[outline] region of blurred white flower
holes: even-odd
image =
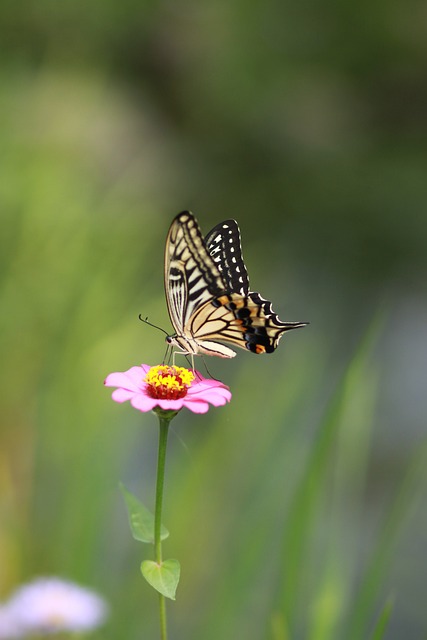
[[[76,632],[87,631],[97,627],[104,621],[107,615],[107,606],[104,600],[93,592],[70,582],[55,578],[41,578],[19,588],[8,602],[6,609],[11,621],[15,623],[17,629],[22,630],[24,635],[29,634],[49,634],[57,632]]]
[[[0,606],[0,640],[10,640],[14,638],[18,638],[22,637],[18,623],[8,605],[3,605],[5,606]]]

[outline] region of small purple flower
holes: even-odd
[[[0,607],[0,640],[11,640],[15,638],[21,638],[22,636],[21,630],[19,624],[10,608],[7,604]]]
[[[11,598],[6,607],[6,611],[9,618],[24,635],[31,634],[47,635],[59,632],[82,632],[96,628],[104,621],[107,615],[107,606],[102,598],[93,592],[70,582],[55,578],[41,578],[19,588]]]
[[[195,413],[207,413],[210,404],[214,406],[222,406],[231,400],[231,393],[228,387],[219,381],[205,378],[197,371],[191,371],[183,367],[160,365],[152,367],[143,364],[139,366],[135,366],[124,372],[111,373],[105,380],[105,386],[117,387],[112,396],[113,400],[120,403],[129,400],[133,407],[143,412],[150,411],[157,407],[165,411],[179,411],[183,406]]]

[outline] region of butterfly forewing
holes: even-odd
[[[223,222],[215,226],[207,235],[205,240],[208,251],[216,264],[226,287],[227,293],[237,292],[243,295],[249,293],[249,281],[247,271],[243,259],[241,245],[240,231],[237,222],[231,219]]]
[[[183,212],[174,219],[170,228],[166,242],[165,261],[165,286],[166,296],[170,317],[175,330],[179,335],[183,334],[194,310],[211,298],[222,294],[225,289],[221,276],[213,260],[208,253],[199,227],[194,217],[189,212]]]

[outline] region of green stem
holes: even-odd
[[[170,418],[159,416],[159,424],[160,428],[157,469],[156,488],[155,518],[154,527],[154,540],[155,560],[160,565],[162,561],[161,526],[165,465],[167,441]],[[166,613],[166,603],[165,596],[159,593],[160,622],[161,640],[167,640]]]

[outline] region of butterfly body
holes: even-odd
[[[168,310],[176,334],[166,337],[169,344],[179,347],[184,354],[204,354],[230,358],[236,355],[232,349],[221,343],[226,342],[255,353],[270,353],[274,351],[283,333],[288,330],[303,326],[307,323],[281,322],[272,309],[271,302],[261,297],[259,293],[249,291],[249,280],[242,256],[239,229],[235,220],[228,220],[215,226],[204,240],[196,220],[190,212],[182,212],[176,216],[172,223],[166,240],[165,263],[165,287]]]

